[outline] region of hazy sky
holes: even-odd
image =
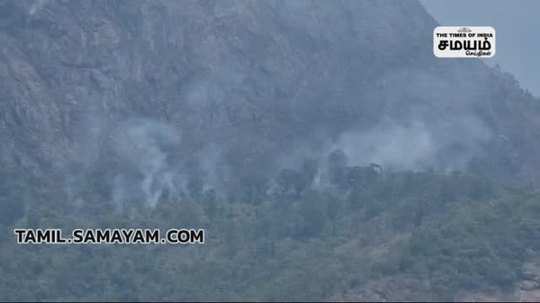
[[[438,0],[421,0],[428,11],[441,25],[456,26],[464,25],[477,26],[493,26],[496,31],[496,55],[491,59],[483,59],[490,64],[499,64],[503,70],[514,74],[521,84],[523,88],[527,89],[536,96],[540,96],[540,0],[456,0],[452,1]]]

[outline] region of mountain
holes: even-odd
[[[0,223],[7,228],[50,213],[52,222],[65,226],[75,217],[88,224],[96,224],[111,213],[121,217],[142,205],[156,212],[173,200],[206,200],[233,201],[262,206],[239,206],[234,212],[263,206],[275,193],[286,190],[296,200],[309,190],[336,190],[340,199],[355,192],[344,179],[364,176],[362,168],[377,167],[391,175],[404,172],[475,175],[489,183],[535,187],[540,183],[540,142],[540,101],[519,86],[512,76],[479,60],[438,59],[432,55],[432,30],[437,24],[417,1],[51,1],[0,1],[0,184],[4,212]]]
[[[144,124],[160,124],[176,133],[180,142],[179,161],[203,161],[193,154],[212,153],[243,175],[251,164],[237,164],[233,158],[250,159],[267,170],[290,155],[308,149],[317,156],[333,145],[350,149],[349,156],[359,163],[375,160],[383,165],[419,169],[430,167],[448,170],[467,168],[473,159],[481,171],[496,170],[492,175],[536,183],[538,162],[532,157],[539,147],[534,144],[538,129],[536,100],[507,75],[484,65],[478,60],[444,60],[435,58],[431,52],[431,31],[436,24],[418,3],[373,2],[369,1],[328,3],[308,2],[289,3],[283,2],[146,2],[114,3],[98,1],[90,3],[51,1],[2,1],[2,11],[6,13],[0,25],[3,49],[1,61],[2,92],[2,166],[13,167],[44,176],[55,171],[63,173],[68,162],[92,167],[99,158],[108,157],[110,134],[116,130]],[[405,157],[401,149],[410,149],[408,143],[414,147]],[[404,142],[394,141],[395,136],[408,137]],[[382,150],[374,145],[388,145],[390,150]]]

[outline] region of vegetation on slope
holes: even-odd
[[[154,209],[137,203],[122,211],[104,206],[75,206],[40,204],[38,198],[27,203],[27,212],[16,222],[1,222],[4,230],[16,227],[59,227],[68,230],[77,227],[157,227],[163,229],[174,227],[202,227],[207,229],[206,244],[198,246],[86,245],[77,246],[15,245],[15,238],[3,238],[0,243],[2,263],[0,269],[0,291],[3,299],[43,298],[48,299],[262,299],[380,298],[401,299],[407,298],[450,299],[459,291],[478,290],[494,288],[511,290],[520,277],[522,264],[530,254],[539,249],[540,195],[523,190],[505,189],[481,178],[457,172],[443,175],[430,172],[383,172],[374,167],[329,166],[328,186],[301,186],[301,172],[292,170],[280,172],[273,191],[241,200],[230,200],[205,191],[196,191],[180,199],[163,199]],[[392,290],[376,296],[369,291],[376,283]],[[288,176],[300,183],[283,182]]]

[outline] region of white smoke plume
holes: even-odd
[[[382,122],[370,130],[358,131],[352,131],[342,134],[332,149],[342,149],[348,157],[350,165],[366,165],[370,163],[380,164],[387,168],[401,170],[423,170],[433,168],[448,171],[465,169],[470,160],[482,150],[482,144],[488,141],[491,137],[491,133],[485,125],[477,118],[470,116],[464,116],[429,124],[421,120],[404,123],[388,120]]]
[[[142,193],[144,201],[149,207],[154,207],[165,192],[176,193],[180,191],[181,167],[176,163],[172,163],[173,155],[180,143],[180,136],[176,130],[162,123],[145,119],[134,119],[122,124],[113,134],[113,149],[127,168],[128,172],[120,172],[115,181],[113,195],[115,199],[125,199],[133,194],[133,190],[138,190]],[[141,176],[138,189],[128,186],[132,179],[128,175],[133,168],[135,173]],[[121,205],[125,201],[115,201]],[[128,188],[131,193],[125,193]]]

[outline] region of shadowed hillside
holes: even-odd
[[[540,102],[521,88],[511,75],[485,65],[479,60],[446,60],[433,57],[431,42],[435,22],[417,1],[0,1],[0,225],[5,232],[0,237],[0,299],[214,299],[453,299],[478,293],[514,296],[523,278],[523,268],[535,263],[537,195],[534,191],[540,180]],[[182,225],[208,228],[208,244],[201,247],[72,247],[17,246],[12,239],[12,227],[168,227]]]

